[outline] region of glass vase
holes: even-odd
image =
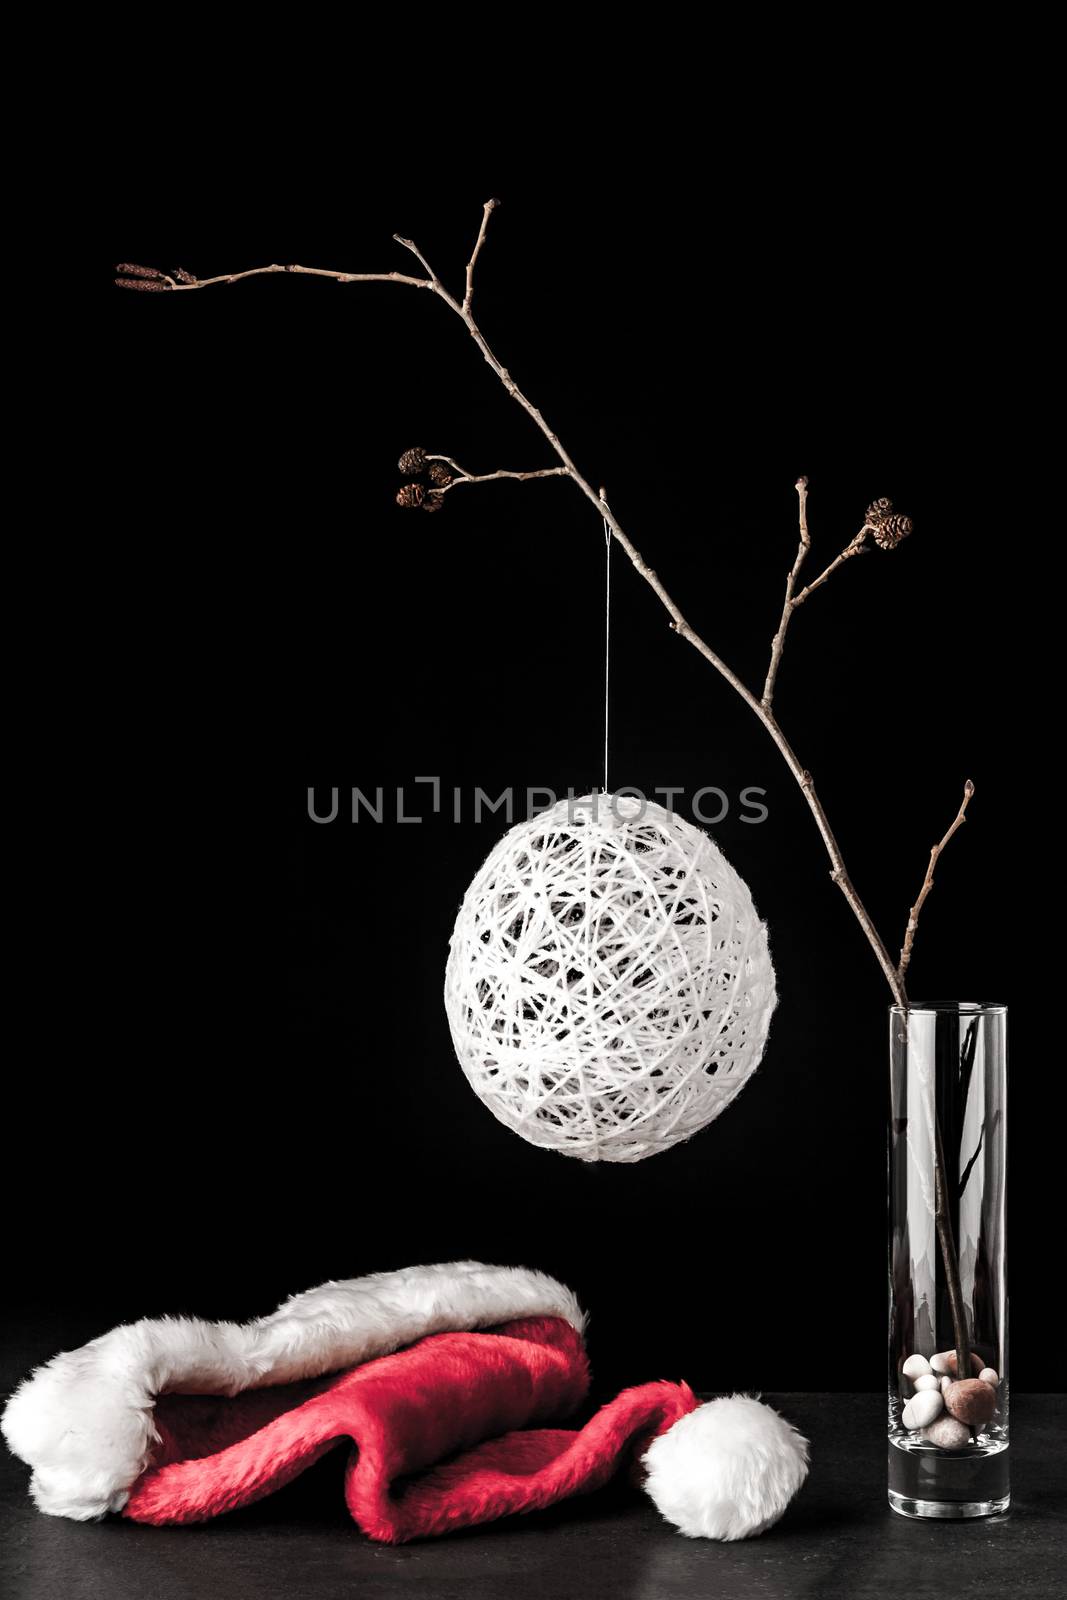
[[[969,1518],[1005,1512],[1010,1504],[1008,1326],[1005,1229],[1006,1199],[1006,1006],[989,1004],[948,1003],[893,1006],[890,1012],[890,1119],[888,1140],[889,1324],[888,1485],[892,1509],[910,1517]],[[960,1382],[960,1359],[971,1369]]]

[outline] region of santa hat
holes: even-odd
[[[687,1535],[732,1540],[760,1533],[777,1521],[807,1476],[807,1442],[777,1412],[753,1397],[736,1395],[702,1404],[685,1383],[655,1382],[625,1390],[578,1429],[550,1426],[576,1410],[589,1389],[583,1314],[571,1290],[540,1272],[461,1262],[423,1266],[324,1285],[292,1298],[267,1317],[242,1325],[170,1317],[121,1326],[74,1351],[58,1355],[23,1382],[5,1408],[1,1426],[11,1450],[34,1468],[30,1492],[41,1511],[82,1521],[117,1512],[132,1520],[158,1524],[199,1522],[265,1497],[344,1440],[352,1441],[345,1481],[346,1502],[357,1524],[372,1539],[393,1544],[543,1507],[603,1485],[627,1461],[644,1466],[646,1488],[661,1514]]]

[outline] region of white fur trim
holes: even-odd
[[[321,1375],[389,1353],[432,1333],[490,1326],[522,1316],[555,1315],[584,1332],[585,1316],[571,1290],[542,1272],[466,1261],[428,1265],[329,1283],[292,1297],[268,1316],[241,1325],[184,1318],[147,1319],[116,1328],[76,1350],[57,1355],[23,1382],[7,1404],[0,1425],[11,1451],[34,1468],[30,1491],[41,1512],[87,1521],[121,1509],[159,1437],[152,1418],[155,1396],[164,1391],[232,1395],[246,1389]]]
[[[686,1536],[733,1541],[761,1533],[777,1521],[808,1475],[808,1442],[778,1413],[755,1397],[736,1395],[708,1402],[679,1419],[668,1431],[655,1439],[643,1459],[649,1475],[645,1486],[660,1513]]]

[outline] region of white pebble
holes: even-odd
[[[946,1351],[935,1354],[931,1359],[930,1364],[932,1371],[940,1375],[951,1373],[950,1360],[955,1355],[955,1351]]]
[[[926,1390],[916,1393],[904,1407],[901,1419],[904,1427],[909,1430],[924,1428],[935,1420],[942,1412],[944,1403],[941,1393]]]
[[[915,1380],[931,1373],[931,1365],[927,1358],[918,1354],[913,1354],[903,1363],[902,1372],[903,1376]]]
[[[914,1379],[914,1387],[917,1392],[928,1391],[936,1391],[941,1392],[942,1382],[934,1373],[928,1373]]]
[[[942,1449],[957,1450],[966,1447],[971,1441],[970,1431],[964,1424],[948,1414],[944,1414],[931,1424],[923,1427],[923,1437],[931,1443]]]
[[[986,1367],[980,1372],[979,1376],[980,1380],[985,1382],[995,1389],[999,1387],[1000,1377],[994,1368]]]
[[[940,1382],[940,1386],[942,1393],[946,1392],[954,1380],[950,1375],[941,1376]]]

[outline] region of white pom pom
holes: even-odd
[[[735,1395],[711,1401],[688,1413],[654,1441],[643,1459],[648,1472],[646,1488],[659,1512],[688,1537],[737,1540],[764,1532],[778,1520],[808,1475],[808,1442],[774,1410],[754,1397]]]

